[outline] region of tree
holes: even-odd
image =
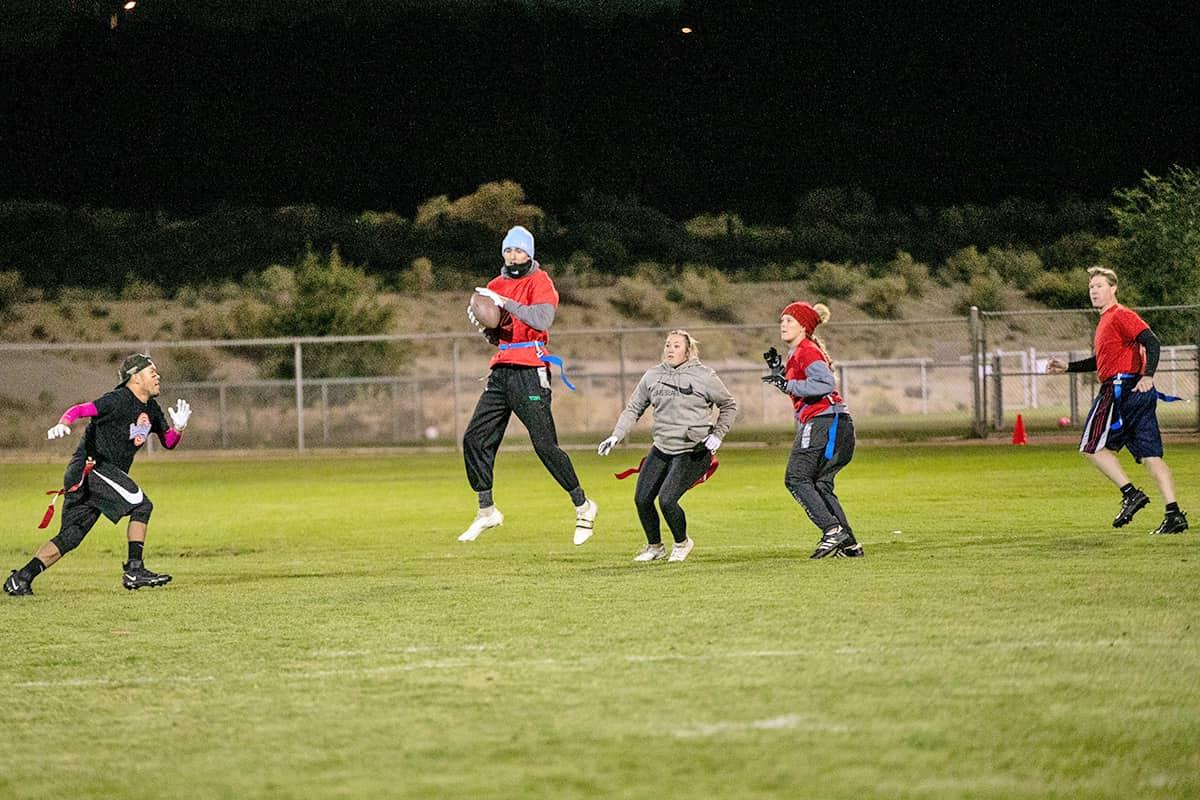
[[[452,201],[446,196],[442,195],[429,199],[418,208],[415,222],[418,226],[435,227],[444,222],[474,223],[494,233],[502,233],[512,226],[519,224],[535,230],[545,217],[544,211],[536,206],[525,202],[526,198],[523,188],[513,181],[505,180],[481,184],[475,192]]]
[[[359,268],[344,262],[335,246],[326,260],[309,249],[295,272],[294,283],[284,280],[275,281],[281,292],[257,321],[255,333],[266,336],[310,336],[365,335],[387,333],[392,320],[393,310],[378,303],[376,282]],[[309,347],[304,369],[308,377],[354,376],[387,374],[405,357],[402,349],[381,341],[328,347]],[[264,358],[261,363],[264,373],[285,377],[292,377],[291,359],[285,356],[276,359]]]
[[[1121,282],[1134,288],[1140,303],[1170,305],[1200,302],[1200,175],[1197,171],[1175,165],[1164,179],[1147,173],[1139,186],[1114,192],[1117,204],[1110,209],[1117,224],[1119,236],[1108,246],[1107,258],[1118,272]]]

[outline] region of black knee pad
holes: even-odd
[[[131,521],[145,524],[149,522],[153,509],[153,504],[148,496],[143,495],[142,502],[131,509],[129,516]]]
[[[78,547],[85,537],[88,531],[81,527],[75,525],[61,529],[59,533],[50,540],[57,548],[60,554],[64,555],[74,549]]]

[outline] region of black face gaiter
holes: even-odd
[[[534,265],[534,261],[532,259],[522,264],[504,265],[502,271],[505,276],[511,278],[520,278],[527,274]]]

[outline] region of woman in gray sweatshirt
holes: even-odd
[[[648,407],[653,406],[652,445],[640,468],[635,494],[635,503],[648,543],[633,560],[644,563],[668,557],[662,541],[656,497],[675,541],[668,560],[682,562],[693,549],[693,540],[688,537],[686,517],[678,501],[706,472],[737,414],[737,403],[714,371],[700,362],[696,340],[684,330],[672,330],[667,334],[662,362],[645,373],[618,419],[612,434],[599,445],[597,453],[604,457],[625,437]],[[715,423],[711,420],[714,407],[720,410]]]

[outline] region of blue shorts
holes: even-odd
[[[1132,391],[1140,377],[1135,377],[1122,381],[1109,381],[1102,384],[1086,420],[1079,450],[1085,453],[1095,453],[1102,447],[1115,452],[1126,447],[1138,463],[1145,457],[1163,457],[1163,445],[1156,415],[1158,395],[1154,389],[1143,392]]]

